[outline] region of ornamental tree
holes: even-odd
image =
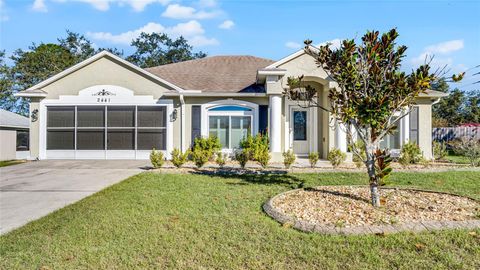
[[[376,207],[380,206],[380,197],[378,186],[387,178],[391,171],[390,165],[391,159],[387,150],[381,150],[379,146],[381,140],[396,129],[398,121],[409,113],[415,100],[420,94],[425,92],[437,78],[438,74],[431,73],[429,63],[424,64],[408,74],[400,70],[402,60],[405,56],[406,46],[397,46],[396,41],[398,34],[395,28],[381,35],[377,31],[367,32],[361,39],[361,43],[357,45],[353,39],[343,40],[339,49],[332,50],[328,44],[318,47],[312,46],[310,40],[305,41],[305,51],[316,59],[316,63],[327,72],[330,79],[336,82],[337,86],[329,90],[330,107],[321,106],[316,95],[318,90],[303,81],[303,76],[288,78],[288,87],[283,94],[289,98],[297,101],[302,106],[316,106],[331,113],[335,120],[342,124],[345,128],[348,140],[352,143],[354,136],[363,143],[349,145],[352,151],[365,165],[368,173],[371,195],[371,204]]]

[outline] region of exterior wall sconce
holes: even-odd
[[[32,122],[36,122],[38,119],[38,109],[34,109],[31,113],[30,117]]]
[[[171,121],[173,122],[177,119],[178,115],[177,109],[174,109],[171,116]]]

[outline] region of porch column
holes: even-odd
[[[335,124],[335,147],[341,151],[345,153],[347,152],[347,142],[346,129],[344,124],[339,122],[340,121],[336,121]]]
[[[270,152],[279,153],[281,152],[281,128],[282,120],[281,122],[282,110],[282,96],[278,94],[269,96],[270,110],[270,130],[269,134],[270,140]]]
[[[409,129],[410,131],[409,122],[409,115],[407,115],[401,119],[398,124],[399,125],[400,139],[401,140],[400,144],[401,146],[404,144],[409,142]]]

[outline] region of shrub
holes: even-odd
[[[222,168],[226,163],[227,155],[226,153],[218,152],[216,157],[216,161],[215,159],[217,165]]]
[[[151,163],[154,168],[159,168],[163,166],[165,160],[163,152],[155,150],[155,148],[151,151],[150,155],[150,159]]]
[[[288,151],[283,153],[283,158],[284,158],[283,162],[286,169],[290,169],[291,165],[295,162],[296,158],[296,156],[292,150],[288,150]]]
[[[447,143],[434,141],[433,144],[433,151],[434,159],[437,160],[441,160],[447,156],[448,153],[446,144]]]
[[[172,152],[171,153],[172,158],[171,159],[172,162],[175,167],[179,168],[181,167],[187,162],[189,154],[189,150],[184,153],[181,152],[178,148],[174,148]]]
[[[334,168],[336,168],[342,163],[346,160],[346,153],[343,153],[341,150],[334,148],[328,154],[327,158],[330,162]]]
[[[319,157],[319,153],[317,152],[312,152],[310,153],[309,153],[308,157],[310,164],[311,168],[315,168],[317,161],[318,163]]]
[[[352,157],[352,161],[353,161],[357,168],[361,168],[364,164],[363,160],[366,160],[366,154],[364,144],[364,142],[360,140],[359,140],[352,145],[350,145],[351,148],[355,148],[360,156],[354,153]]]
[[[418,145],[412,142],[410,142],[403,145],[400,154],[400,155],[398,162],[404,166],[406,166],[410,164],[417,164],[421,161],[423,157],[420,149]]]
[[[235,161],[236,159],[239,163],[242,169],[244,169],[247,163],[250,159],[250,154],[249,152],[242,149],[243,150],[237,150],[235,153]]]
[[[208,160],[213,160],[215,153],[216,153],[221,150],[222,145],[221,144],[219,139],[215,136],[210,136],[205,138],[203,137],[198,137],[194,140],[193,151],[196,150],[198,154],[198,150],[208,152],[209,156],[208,155]]]
[[[208,150],[204,150],[198,147],[196,148],[194,147],[190,155],[192,160],[198,169],[202,167],[210,160],[212,155],[210,151]]]
[[[271,157],[269,151],[269,143],[268,136],[267,136],[260,133],[255,136],[248,135],[240,141],[240,146],[242,150],[248,153],[249,160],[256,161],[265,169],[268,165],[269,161]]]
[[[466,137],[462,137],[459,142],[457,142],[452,145],[455,153],[461,155],[465,156],[469,161],[471,166],[479,166],[480,164],[480,140],[477,140],[473,138]]]

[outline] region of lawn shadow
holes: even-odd
[[[279,185],[284,186],[295,189],[298,188],[303,188],[305,184],[304,180],[294,176],[283,170],[275,170],[263,171],[244,169],[233,169],[205,170],[200,169],[190,172],[193,174],[205,175],[209,175],[223,178],[228,179],[239,179],[243,182],[231,182],[227,184],[232,185],[245,185],[249,184],[272,185]]]

